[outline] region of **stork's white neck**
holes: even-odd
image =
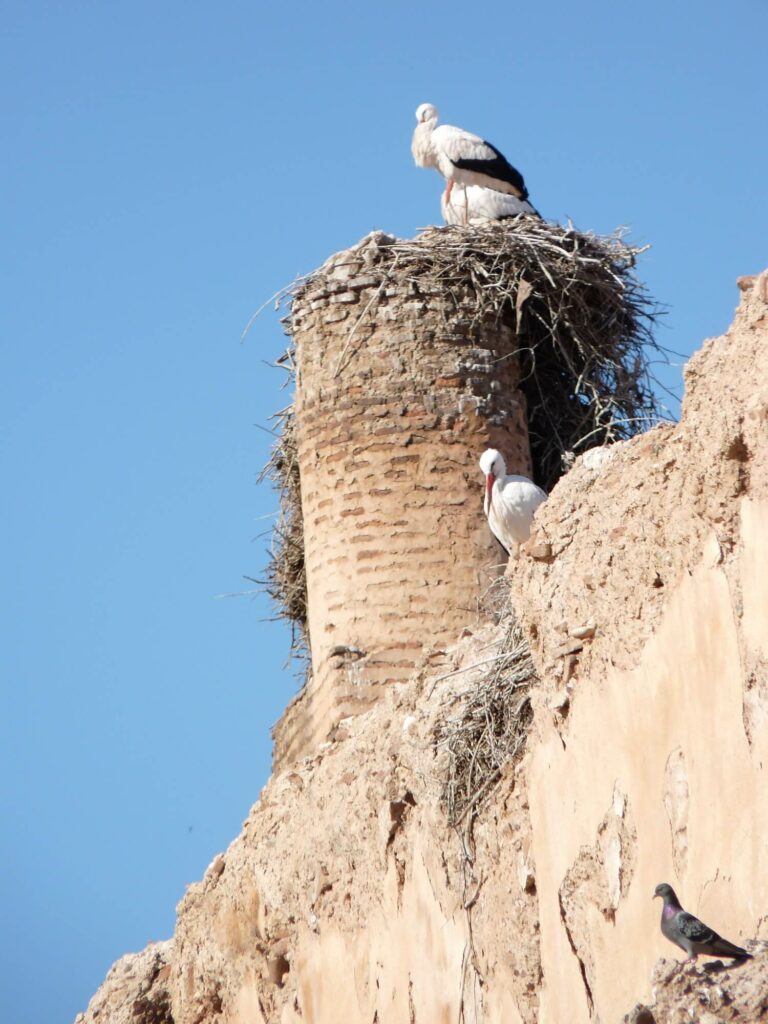
[[[437,154],[432,135],[435,124],[434,120],[424,122],[419,123],[414,131],[412,142],[412,152],[417,165],[423,167],[437,167]]]

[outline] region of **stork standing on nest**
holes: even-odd
[[[424,103],[417,108],[416,115],[417,124],[412,141],[412,152],[417,166],[437,169],[447,181],[444,200],[446,206],[450,205],[451,192],[455,184],[466,186],[480,186],[515,197],[531,209],[519,211],[537,213],[528,202],[528,193],[523,177],[494,146],[475,134],[450,125],[438,125],[438,111],[432,104]],[[468,219],[468,203],[465,190],[465,224]]]
[[[507,551],[517,557],[520,545],[529,539],[535,510],[547,499],[547,494],[527,477],[513,474],[507,475],[505,462],[501,453],[494,449],[487,449],[481,456],[479,464],[486,480],[484,508],[491,532]]]

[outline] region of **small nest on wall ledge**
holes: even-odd
[[[654,384],[663,389],[651,372],[652,360],[669,361],[653,337],[653,327],[659,312],[633,271],[642,248],[626,245],[618,234],[604,238],[526,216],[511,220],[464,227],[451,226],[427,228],[415,240],[404,240],[376,231],[273,296],[275,308],[300,298],[307,287],[333,275],[340,266],[359,264],[367,276],[380,278],[379,286],[349,330],[355,336],[363,320],[375,322],[380,298],[389,282],[408,282],[412,294],[439,289],[452,298],[461,317],[486,322],[491,317],[511,325],[517,336],[522,374],[521,389],[526,399],[534,479],[549,492],[574,456],[594,447],[626,439],[664,419],[654,394]],[[264,585],[278,607],[278,615],[294,624],[294,654],[308,646],[301,509],[295,445],[292,435],[278,439],[264,474],[276,482],[281,496],[281,510]],[[290,408],[277,416],[287,436],[294,427]],[[293,344],[278,362],[293,377]],[[289,338],[292,334],[290,310],[284,321]]]
[[[515,616],[507,603],[506,626],[498,657],[478,681],[477,674],[484,666],[480,663],[461,693],[454,694],[439,717],[435,735],[436,746],[448,753],[442,794],[451,826],[459,826],[468,815],[474,816],[493,791],[506,762],[521,757],[533,715],[530,697],[531,687],[538,681],[527,641]]]

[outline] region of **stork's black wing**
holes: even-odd
[[[492,154],[489,158],[466,158],[450,159],[457,168],[483,174],[504,182],[514,187],[519,193],[519,198],[524,200],[528,198],[528,194],[522,174],[508,162],[501,152],[485,140],[483,140],[484,144]]]

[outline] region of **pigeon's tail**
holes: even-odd
[[[748,959],[752,958],[752,954],[725,939],[719,937],[716,941],[712,943],[708,951],[710,955],[731,957],[737,959]]]

